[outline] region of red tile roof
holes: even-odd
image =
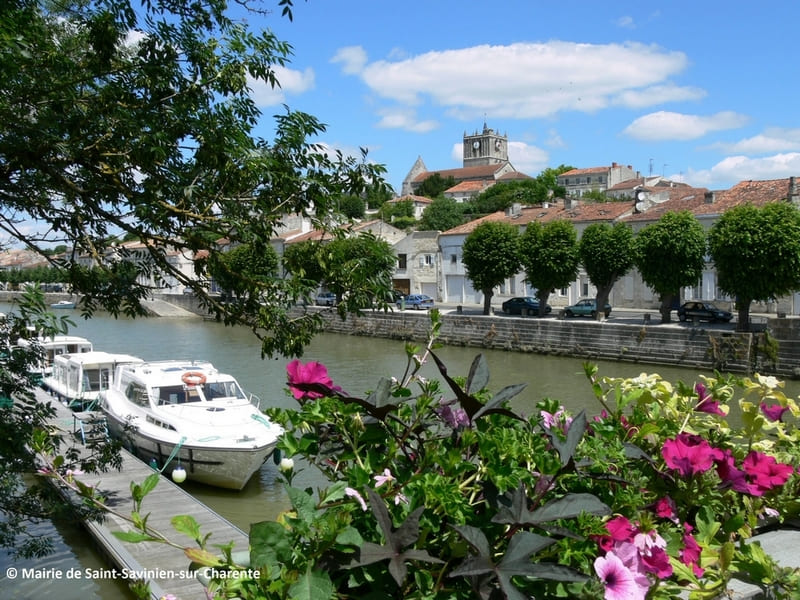
[[[420,183],[434,174],[438,174],[445,179],[452,176],[455,180],[480,179],[494,179],[495,173],[505,167],[507,163],[497,163],[499,164],[484,165],[432,171],[427,171],[420,174],[412,180],[416,183]]]

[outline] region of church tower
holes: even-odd
[[[482,133],[477,131],[471,135],[463,134],[463,168],[508,162],[508,144],[507,135],[501,135],[488,127],[484,121]]]

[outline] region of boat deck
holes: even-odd
[[[149,583],[152,598],[156,600],[169,592],[181,600],[207,600],[206,592],[189,568],[189,559],[179,550],[165,544],[151,542],[131,543],[123,542],[114,537],[113,532],[132,530],[125,520],[110,514],[102,523],[89,522],[85,524],[101,552],[111,563],[111,572],[100,574],[108,578],[141,579]],[[165,472],[154,490],[147,495],[142,506],[142,514],[149,514],[148,524],[173,541],[188,547],[197,547],[195,542],[174,530],[170,520],[177,515],[190,515],[196,520],[203,535],[210,533],[209,549],[215,553],[214,544],[222,545],[234,541],[234,551],[247,550],[249,542],[247,534],[176,485]],[[131,482],[141,483],[154,469],[123,449],[122,453],[123,465],[121,471],[111,471],[94,475],[83,475],[79,478],[86,484],[98,487],[108,504],[123,515],[128,515],[134,510],[130,487]],[[39,399],[52,403],[58,412],[54,423],[69,434],[78,446],[82,446],[80,417],[89,416],[74,413],[59,403],[54,401],[44,391],[36,391]],[[86,422],[82,434],[87,435]]]

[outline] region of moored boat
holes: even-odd
[[[54,360],[56,356],[64,354],[77,354],[93,351],[93,345],[91,341],[83,337],[68,335],[57,335],[50,337],[20,338],[17,343],[20,347],[29,348],[36,346],[41,349],[42,354],[41,359],[41,363],[36,367],[34,375],[40,378],[48,377],[51,373]]]
[[[259,399],[245,393],[233,376],[221,373],[209,362],[170,360],[121,365],[117,368],[111,388],[101,396],[99,405],[106,417],[109,430],[145,461],[154,461],[161,470],[183,466],[188,479],[221,488],[241,489],[270,455],[283,431],[280,426],[269,421],[258,407]]]
[[[50,304],[50,307],[56,309],[74,309],[77,304],[73,301],[66,300],[63,300]]]
[[[74,354],[61,354],[54,357],[52,372],[43,378],[42,385],[52,394],[56,395],[62,403],[71,408],[80,411],[93,409],[98,401],[100,394],[110,389],[118,365],[145,362],[140,358],[126,354],[116,354],[99,351],[92,351]]]

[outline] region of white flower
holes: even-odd
[[[282,458],[279,465],[279,470],[284,473],[292,471],[294,467],[294,463],[293,459],[289,458]]]
[[[361,506],[363,511],[367,511],[367,507],[366,503],[361,495],[358,491],[351,487],[347,487],[345,490],[345,494],[350,497],[356,498]]]

